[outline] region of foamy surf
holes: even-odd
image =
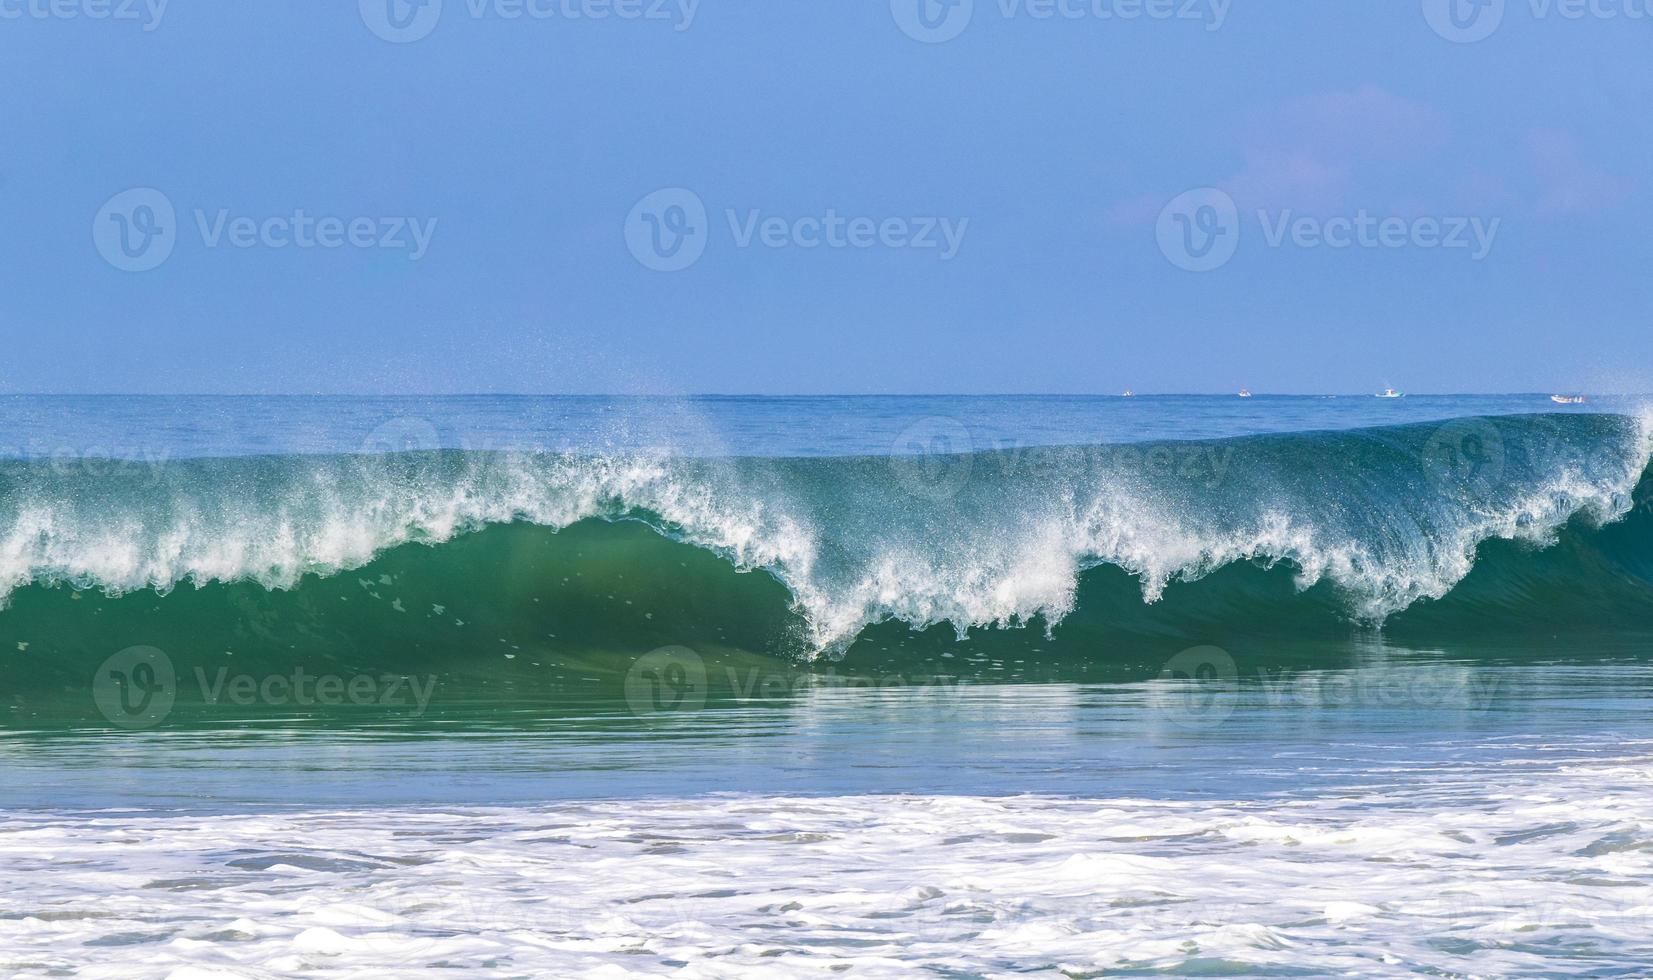
[[[153,977],[348,976],[443,969],[473,976],[590,976],[811,977],[838,970],[862,976],[1143,973],[1277,975],[1588,975],[1604,964],[1646,962],[1653,895],[1645,817],[1653,802],[1645,745],[1599,759],[1557,758],[1441,770],[1397,791],[1184,802],[1123,798],[932,796],[726,797],[476,808],[329,810],[202,816],[0,812],[0,864],[52,871],[0,883],[0,962],[11,976]]]

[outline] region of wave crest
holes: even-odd
[[[1158,603],[1173,583],[1196,581],[1233,564],[1290,565],[1299,591],[1330,585],[1352,620],[1378,623],[1424,600],[1443,598],[1470,574],[1480,548],[1499,538],[1548,545],[1570,521],[1604,524],[1625,516],[1650,458],[1646,420],[1615,416],[1545,415],[1452,420],[1443,424],[1124,446],[1050,447],[931,457],[800,459],[613,457],[436,451],[372,456],[299,456],[113,464],[94,476],[30,462],[0,463],[0,589],[62,584],[114,594],[248,580],[271,589],[292,589],[307,575],[329,576],[360,567],[399,544],[444,542],[492,524],[528,523],[558,530],[589,518],[641,520],[680,541],[714,551],[742,570],[765,570],[786,586],[813,651],[841,651],[870,625],[897,619],[919,629],[948,623],[958,631],[1041,622],[1052,628],[1074,614],[1086,570],[1113,565],[1138,578],[1143,602]]]

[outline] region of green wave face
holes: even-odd
[[[0,574],[10,591],[0,618],[0,675],[9,725],[98,719],[85,694],[94,681],[136,704],[154,665],[170,670],[180,706],[232,704],[236,677],[358,681],[371,698],[333,697],[306,709],[377,707],[395,678],[439,677],[450,700],[473,690],[534,703],[632,696],[640,654],[685,647],[712,676],[713,693],[739,694],[753,664],[778,677],[856,669],[995,677],[1010,663],[1070,672],[1156,662],[1188,645],[1340,636],[1381,622],[1387,635],[1417,643],[1558,629],[1641,629],[1653,623],[1653,528],[1648,527],[1647,439],[1639,421],[1613,416],[1522,416],[1348,432],[904,458],[681,460],[432,453],[382,457],[277,457],[115,467],[94,475],[17,462],[0,467]],[[646,679],[669,691],[664,669]]]

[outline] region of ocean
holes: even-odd
[[[0,397],[0,974],[23,977],[356,977],[434,968],[476,977],[679,976],[1644,975],[1653,957],[1653,513],[1653,416],[1639,397],[1563,405],[1531,396],[769,397]]]

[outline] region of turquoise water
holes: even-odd
[[[801,396],[795,397],[421,396],[0,396],[0,456],[67,460],[89,456],[141,460],[257,454],[383,452],[410,448],[574,452],[651,449],[691,455],[844,456],[1173,439],[1208,439],[1282,431],[1356,428],[1464,417],[1548,412],[1634,414],[1645,401],[1639,396],[1596,396],[1585,405],[1556,405],[1544,394],[1424,396],[1382,399],[1359,395],[1258,395],[1248,400],[1225,396],[1141,395],[1131,398],[1081,396]]]
[[[1636,975],[1647,961],[1653,899],[1652,542],[1645,503],[1649,440],[1636,399],[1556,407],[1545,396],[1264,398],[515,399],[0,399],[0,588],[0,868],[0,969],[19,975],[169,975],[185,966],[255,976],[345,975],[436,967],[499,977],[623,973],[933,975],[1265,974]]]

